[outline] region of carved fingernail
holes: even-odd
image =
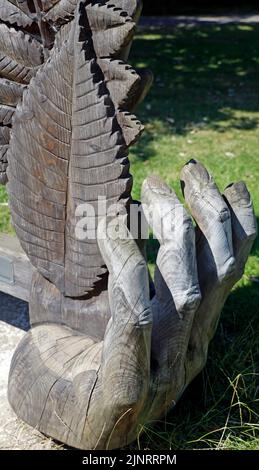
[[[229,200],[230,200],[231,204],[245,205],[250,204],[251,200],[250,194],[247,188],[245,183],[242,181],[236,183],[232,183],[226,187],[224,193]]]
[[[193,159],[191,159],[183,168],[182,172],[183,180],[184,180],[186,176],[190,176],[192,180],[194,179],[200,182],[209,182],[211,179],[211,177],[206,169],[202,164],[197,161]]]
[[[158,194],[170,194],[172,193],[171,189],[161,178],[156,175],[152,175],[147,179],[145,181],[147,188],[154,192]]]

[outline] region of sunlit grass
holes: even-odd
[[[13,229],[11,225],[10,214],[8,207],[9,206],[6,206],[8,199],[7,194],[5,188],[0,185],[0,232],[10,233],[14,233]]]
[[[165,29],[150,33],[144,31],[138,36],[133,49],[133,65],[140,63],[140,50],[142,62],[154,71],[155,83],[150,95],[137,114],[146,125],[146,132],[138,145],[133,148],[131,153],[132,171],[134,178],[134,197],[139,198],[141,185],[144,178],[152,173],[157,173],[174,188],[180,198],[179,171],[191,157],[200,160],[214,176],[221,190],[231,182],[245,180],[252,195],[257,216],[259,216],[259,60],[259,27],[230,26]],[[259,279],[259,244],[257,240],[243,278],[233,291],[225,307],[216,337],[211,346],[207,367],[189,388],[175,409],[161,423],[144,427],[138,441],[138,449],[201,449],[205,448],[243,450],[259,449],[259,404],[258,400],[259,380],[258,374],[259,352],[259,285],[250,279]],[[149,260],[152,267],[156,256],[157,243],[151,240],[149,247]]]

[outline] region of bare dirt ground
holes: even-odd
[[[29,328],[28,307],[26,303],[4,294],[0,292],[0,418],[0,450],[53,450],[62,449],[62,447],[52,441],[18,419],[12,410],[8,402],[7,395],[7,390],[8,376],[12,355],[17,345],[25,333]]]

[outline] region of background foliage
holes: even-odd
[[[143,0],[144,6],[144,15],[160,15],[189,14],[212,13],[216,11],[227,11],[238,12],[239,10],[244,11],[255,10],[259,11],[259,7],[258,0],[219,0],[215,1],[205,0],[183,0],[180,2],[173,0]]]
[[[214,176],[221,190],[232,181],[245,180],[253,197],[256,215],[259,220],[259,26],[229,25],[214,25],[207,27],[182,27],[142,30],[135,40],[133,51],[133,66],[148,66],[154,71],[155,81],[152,91],[137,114],[146,125],[146,131],[138,145],[131,150],[132,173],[135,179],[134,194],[138,199],[143,179],[152,173],[160,174],[176,191],[181,199],[179,176],[180,168],[191,158],[199,159]],[[242,279],[232,292],[225,306],[216,336],[210,347],[207,367],[188,389],[174,410],[156,427],[146,426],[139,440],[139,447],[153,449],[197,449],[201,448],[226,449],[259,449],[259,301],[259,239],[257,239]],[[151,240],[149,247],[149,262],[152,267],[156,256],[157,244]]]

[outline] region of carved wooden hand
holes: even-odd
[[[100,250],[109,270],[109,281],[108,294],[111,317],[102,342],[60,325],[47,325],[36,326],[25,337],[15,354],[10,375],[9,399],[18,416],[48,435],[78,448],[99,449],[122,447],[136,438],[143,424],[163,416],[171,406],[175,404],[186,387],[205,365],[209,343],[214,334],[223,305],[233,285],[240,279],[256,233],[256,223],[249,193],[242,182],[229,186],[222,197],[213,180],[202,165],[192,160],[184,168],[181,176],[185,198],[197,225],[196,230],[191,219],[173,192],[157,177],[148,178],[143,184],[142,201],[156,216],[160,207],[163,214],[163,238],[157,233],[160,242],[155,279],[156,294],[150,302],[148,269],[145,260],[133,238],[113,240],[105,235],[106,220],[101,221],[98,230]]]
[[[208,346],[215,332],[223,306],[232,287],[242,276],[246,262],[256,235],[256,221],[250,196],[243,182],[228,186],[222,197],[213,179],[202,165],[191,160],[182,170],[181,179],[184,196],[191,214],[198,225],[194,228],[191,218],[182,207],[183,212],[179,211],[180,203],[173,192],[158,179],[151,178],[144,183],[142,193],[142,200],[151,204],[151,211],[154,203],[168,208],[168,217],[164,217],[164,238],[159,240],[161,244],[158,255],[155,279],[156,294],[152,301],[152,308],[154,321],[152,340],[152,353],[157,372],[155,381],[157,388],[156,396],[153,405],[153,412],[155,417],[178,399],[185,388],[206,364]],[[170,237],[170,228],[167,221],[174,220],[174,238]],[[181,217],[174,217],[175,210]]]

